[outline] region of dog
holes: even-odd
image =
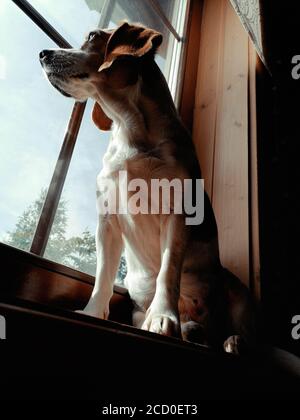
[[[134,305],[133,325],[148,331],[208,345],[234,353],[240,351],[241,343],[251,343],[255,334],[255,321],[253,303],[248,289],[231,273],[220,264],[217,227],[212,207],[208,197],[204,191],[204,218],[201,224],[187,224],[185,212],[181,214],[174,212],[175,202],[173,194],[169,214],[165,214],[160,206],[156,214],[135,214],[105,213],[100,210],[113,189],[120,190],[121,182],[118,177],[121,170],[127,174],[127,183],[141,178],[148,186],[152,179],[165,179],[194,180],[201,179],[201,172],[191,137],[180,120],[165,79],[153,58],[162,41],[162,35],[156,31],[139,24],[130,24],[125,22],[115,29],[100,29],[90,32],[80,49],[43,50],[40,54],[40,62],[49,81],[63,95],[82,101],[92,98],[95,102],[92,114],[93,122],[102,130],[112,130],[111,139],[103,160],[103,167],[97,179],[98,224],[96,234],[97,266],[95,283],[91,298],[82,313],[105,319],[109,317],[109,304],[121,254],[124,248],[127,265],[125,283]],[[127,204],[119,196],[118,205]],[[132,190],[126,199],[133,197]],[[196,193],[193,187],[192,199]]]

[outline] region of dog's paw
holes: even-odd
[[[205,336],[205,332],[203,326],[196,322],[192,321],[188,321],[181,324],[181,331],[183,340],[192,342],[200,344],[206,344]]]
[[[108,308],[102,309],[99,307],[93,305],[89,305],[89,304],[82,310],[77,310],[74,312],[81,314],[86,315],[97,318],[104,319],[108,319],[109,314],[109,310]]]
[[[178,319],[175,315],[165,315],[153,313],[150,313],[146,318],[142,326],[142,329],[145,330],[163,335],[177,337],[181,338],[180,323]]]
[[[241,354],[241,351],[243,347],[243,341],[240,335],[232,335],[225,341],[223,345],[225,352],[234,354],[238,355]]]

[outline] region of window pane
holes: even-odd
[[[62,96],[49,86],[42,72],[38,57],[38,53],[45,48],[53,48],[54,44],[30,20],[11,0],[1,0],[0,5],[0,92],[1,96],[0,107],[0,177],[1,181],[0,196],[0,240],[6,242],[22,249],[29,250],[39,214],[56,162],[69,116],[73,105],[73,101],[62,100]]]
[[[93,102],[89,100],[78,137],[64,188],[44,256],[49,259],[85,272],[95,276],[96,264],[95,242],[94,237],[97,219],[96,208],[96,177],[102,167],[102,159],[108,144],[110,134],[98,130],[93,124],[90,117]],[[55,2],[32,0],[33,4],[51,20],[54,15],[56,19],[51,22],[55,27],[60,29],[62,23],[58,24],[61,20],[60,16],[64,7],[64,13],[76,4],[72,13],[73,17],[66,22],[64,35],[69,42],[71,36],[75,36],[78,21],[74,18],[82,14],[86,16],[83,20],[86,25],[86,31],[81,27],[81,42],[85,33],[90,29],[87,15],[86,4],[92,9],[98,9],[99,21],[97,25],[104,27],[115,27],[121,19],[140,22],[156,29],[164,34],[164,42],[160,50],[160,56],[156,59],[162,70],[166,72],[170,61],[174,39],[150,5],[148,1],[134,0],[108,1],[109,7],[105,9],[101,18],[102,3],[91,0]],[[178,9],[178,2],[173,0],[165,0],[160,2],[164,11],[171,21],[177,19]],[[120,283],[126,272],[126,263],[122,259],[117,279]],[[42,10],[39,4],[43,5],[44,9]]]
[[[97,220],[96,205],[96,177],[102,167],[102,158],[107,147],[110,134],[99,130],[93,123],[90,116],[93,104],[92,101],[88,101],[85,113],[75,147],[67,178],[54,222],[44,256],[47,258],[93,275],[95,274],[96,263],[95,248],[95,242],[94,238]]]
[[[84,118],[82,122],[70,165],[67,177],[44,255],[44,257],[62,264],[87,273],[94,276],[96,271],[95,231],[97,222],[96,201],[96,178],[102,167],[102,159],[108,145],[110,133],[101,131],[93,124],[91,117],[93,101],[88,101]],[[122,258],[116,281],[121,284],[126,272],[126,264],[124,259]]]
[[[83,42],[85,35],[91,30],[96,28],[100,21],[102,7],[106,0],[63,0],[59,1],[47,0],[30,0],[30,3],[35,7],[38,12],[42,14],[55,29],[74,47],[79,47]]]
[[[102,167],[102,159],[108,144],[109,133],[100,132],[92,123],[90,116],[93,103],[89,100],[78,137],[64,188],[44,256],[47,258],[90,274],[95,275],[96,263],[95,244],[94,235],[97,221],[96,206],[96,177]],[[178,43],[146,0],[112,0],[104,2],[93,0],[66,0],[59,2],[55,2],[48,0],[31,0],[31,2],[44,17],[74,46],[79,46],[82,42],[86,33],[95,27],[114,27],[122,20],[126,19],[132,22],[140,22],[163,33],[164,40],[156,60],[168,79],[172,63],[173,49]],[[180,0],[161,0],[160,5],[177,30]],[[126,270],[126,265],[122,259],[119,271],[119,279],[123,277]],[[45,88],[56,97],[56,93],[45,82]],[[65,103],[70,101],[60,96],[60,102]]]
[[[38,53],[45,48],[57,47],[35,24],[9,0],[2,0],[0,6],[0,85],[1,91],[0,118],[0,144],[2,153],[0,159],[0,173],[2,184],[0,195],[0,240],[29,251],[34,232],[56,161],[73,104],[73,100],[66,100],[46,83],[38,59]],[[99,131],[85,115],[66,182],[45,253],[45,257],[94,275],[96,263],[94,233],[97,220],[95,206],[95,181],[102,165],[102,158],[107,146],[109,135]],[[31,0],[31,2],[72,45],[79,46],[87,32],[97,26],[106,27],[115,27],[122,18],[134,22],[140,22],[163,33],[164,39],[157,61],[167,78],[175,40],[146,0],[65,0],[55,3],[49,0]],[[160,4],[165,14],[176,28],[179,0],[160,0]],[[122,260],[120,271],[121,278],[127,268]],[[86,113],[90,113],[93,104],[89,102]],[[13,21],[14,31],[10,30]]]
[[[170,69],[170,64],[173,47],[174,47],[175,39],[151,5],[148,0],[117,0],[111,2],[109,13],[103,14],[101,23],[103,27],[115,27],[123,20],[127,20],[130,22],[139,22],[162,33],[163,37],[163,42],[159,49],[158,53],[156,57],[156,61],[167,79]],[[163,12],[172,24],[176,25],[178,10],[179,0],[159,0],[158,2]]]
[[[167,78],[170,70],[170,63],[173,45],[176,42],[174,36],[169,31],[153,8],[148,0],[64,0],[60,1],[46,0],[30,0],[30,2],[72,46],[79,47],[83,42],[85,35],[91,30],[97,27],[103,28],[108,27],[112,28],[117,26],[121,20],[127,20],[130,22],[138,22],[157,30],[162,33],[164,38],[163,43],[159,50],[156,60],[161,69]],[[160,7],[172,24],[176,27],[179,8],[180,0],[159,0]]]

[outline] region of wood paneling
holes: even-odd
[[[251,274],[257,279],[252,283],[257,285],[259,275],[258,227],[257,204],[257,180],[255,163],[256,155],[256,123],[255,116],[256,110],[255,95],[255,66],[252,47],[248,42],[248,36],[234,10],[228,0],[205,0],[202,13],[201,36],[194,115],[193,136],[207,192],[211,200],[216,216],[219,234],[220,254],[222,263],[242,280],[245,284],[250,285],[250,260],[251,262]],[[256,226],[249,226],[255,218]],[[252,199],[250,203],[250,192]]]
[[[212,193],[212,202],[218,226],[220,249],[220,255],[222,263],[241,279],[244,283],[248,284],[249,278],[249,219],[248,208],[249,204],[248,189],[248,38],[234,10],[229,2],[225,0],[223,21],[224,25],[223,48],[221,57],[222,67],[220,78],[216,124],[214,167]]]
[[[256,104],[257,99],[256,92],[256,72],[258,57],[254,47],[249,39],[249,141],[250,169],[249,173],[250,193],[250,213],[251,217],[250,230],[250,270],[253,293],[257,300],[259,299],[261,294],[260,277],[260,255],[259,232],[259,220],[258,197],[258,165],[257,142],[257,127]]]
[[[221,0],[212,0],[204,2],[202,17],[200,50],[199,54],[197,84],[196,90],[194,116],[193,135],[194,136],[197,155],[200,162],[203,177],[205,181],[205,189],[211,199],[212,196],[213,173],[214,161],[215,137],[215,128],[218,100],[219,78],[221,59],[221,52],[223,45],[222,39],[223,33],[223,26],[224,2]]]

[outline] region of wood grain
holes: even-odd
[[[201,33],[194,115],[193,137],[205,184],[205,188],[211,200],[215,212],[219,232],[220,254],[222,263],[242,280],[245,284],[249,285],[249,254],[250,250],[249,217],[249,172],[248,99],[248,67],[249,63],[248,50],[248,37],[229,1],[225,0],[205,0],[203,7]],[[251,112],[256,112],[255,106],[251,106]],[[254,178],[253,183],[258,182]]]
[[[217,111],[213,187],[212,202],[216,217],[219,231],[220,255],[222,263],[236,275],[247,285],[249,281],[249,206],[248,183],[248,37],[230,3],[225,0],[224,27],[224,48],[222,60],[223,65]]]
[[[251,286],[255,297],[258,301],[261,295],[260,274],[260,256],[259,233],[259,222],[258,199],[258,172],[257,135],[256,98],[256,80],[257,58],[257,54],[251,41],[249,39],[249,116],[250,114],[249,121],[250,126],[249,133],[249,146],[250,175],[249,179],[250,185],[250,212],[251,216],[250,233],[250,242],[251,246],[250,251],[251,275]]]
[[[181,96],[179,111],[181,118],[185,126],[192,132],[193,122],[193,110],[195,105],[196,85],[197,81],[198,61],[200,42],[200,35],[201,27],[200,23],[202,19],[202,12],[203,0],[192,0],[190,6],[191,7],[187,29],[186,50]]]
[[[221,52],[223,45],[222,37],[223,35],[223,24],[224,4],[223,0],[212,0],[204,2],[202,23],[201,28],[201,39],[198,68],[194,115],[193,137],[203,177],[205,181],[205,189],[211,199],[212,197],[212,189],[214,160],[215,138],[216,120],[218,100],[219,82],[221,59]]]

